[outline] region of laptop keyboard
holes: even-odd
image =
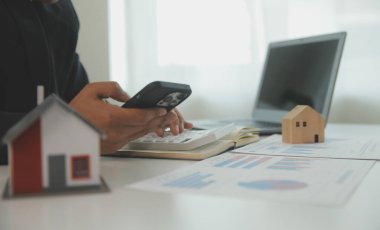
[[[260,134],[261,135],[280,134],[282,130],[281,124],[280,123],[260,122],[254,122],[253,120],[247,119],[237,119],[215,120],[209,120],[205,119],[207,120],[197,120],[194,124],[197,129],[210,129],[219,128],[226,125],[227,124],[233,124],[237,126],[246,127],[251,128],[249,127],[257,128]]]
[[[265,127],[272,128],[281,127],[281,124],[266,122],[250,122],[256,127]]]

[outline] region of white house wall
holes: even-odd
[[[46,188],[49,186],[49,180],[48,157],[51,155],[57,155],[66,154],[66,180],[67,186],[89,185],[98,184],[100,183],[99,175],[99,160],[100,148],[99,135],[97,132],[76,116],[57,105],[53,105],[41,116],[41,129],[43,177],[43,187]],[[94,155],[90,157],[90,178],[86,179],[72,180],[71,175],[71,156],[76,155]]]

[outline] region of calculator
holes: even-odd
[[[157,134],[153,132],[146,135],[142,137],[130,142],[126,147],[129,149],[150,150],[191,150],[201,146],[212,142],[218,140],[234,131],[236,127],[232,123],[223,127],[217,129],[207,130],[186,130],[182,133],[177,135],[171,135],[170,131],[166,131],[163,137],[158,136]]]

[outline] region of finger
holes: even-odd
[[[155,132],[158,136],[163,137],[164,135],[164,129],[159,127],[160,128],[156,128]]]
[[[173,110],[172,109],[165,117],[164,126],[169,126],[170,130],[173,135],[175,135],[179,134],[179,119],[177,113]]]
[[[164,119],[163,119],[161,124],[160,125],[161,128],[166,128],[168,127],[170,129],[174,128],[174,124],[175,126],[178,122],[178,118],[176,114],[173,110],[169,111],[164,117]]]
[[[184,119],[181,113],[176,109],[173,111],[176,113],[178,120],[179,133],[182,133],[184,130]]]
[[[122,89],[118,83],[110,81],[111,82],[97,82],[89,84],[86,86],[85,90],[94,97],[101,98],[101,99],[111,97],[111,98],[121,102],[125,102],[126,101],[130,98],[126,92],[122,90]]]
[[[175,123],[173,124],[174,123],[170,124],[170,132],[174,135],[178,135],[180,133],[179,129],[179,125]]]
[[[152,121],[153,119],[157,118],[161,118],[161,123],[163,119],[163,117],[167,114],[167,110],[163,108],[151,108],[147,109],[129,108],[124,108],[110,105],[108,108],[113,117],[111,118],[114,120],[115,124],[133,126],[138,126],[145,125]]]
[[[193,128],[193,124],[189,122],[185,121],[184,124],[184,128],[187,129],[192,129]]]

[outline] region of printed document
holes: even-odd
[[[271,155],[290,156],[317,157],[336,158],[353,159],[357,159],[380,160],[380,138],[376,137],[366,138],[327,138],[324,143],[302,144],[283,144],[281,135],[273,135],[253,144],[248,145],[231,151],[237,153],[254,154]]]
[[[278,201],[302,203],[326,205],[344,204],[376,161],[339,159],[294,157],[269,156],[229,153],[225,153],[202,161],[184,168],[159,176],[129,185],[130,188],[181,194],[184,193],[201,194],[224,195],[235,197],[249,197],[255,199],[265,199]]]

